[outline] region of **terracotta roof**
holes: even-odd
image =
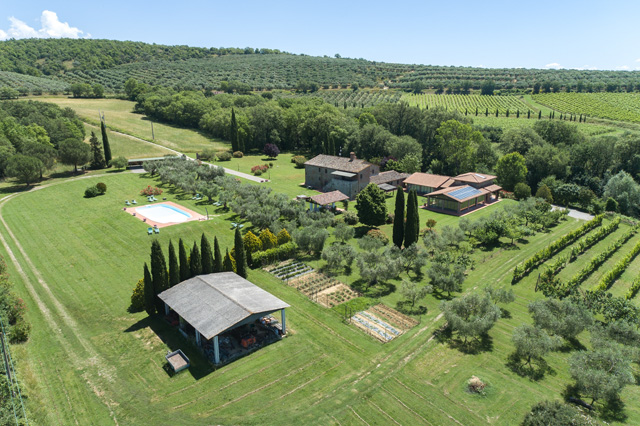
[[[502,190],[502,187],[498,185],[494,184],[490,185],[483,188],[490,192],[494,192],[497,191]]]
[[[330,169],[355,173],[357,173],[372,165],[371,163],[361,159],[356,159],[352,160],[350,157],[341,157],[321,154],[305,162],[305,166],[310,165],[308,166],[324,167]]]
[[[404,173],[400,173],[394,170],[382,172],[377,175],[370,177],[370,183],[381,184],[386,183],[397,180],[404,180],[411,175]]]
[[[485,174],[480,174],[472,172],[468,173],[462,174],[452,178],[457,181],[473,183],[479,183],[486,182],[490,180],[496,179],[496,176]]]
[[[427,198],[436,195],[442,195],[453,200],[457,202],[464,202],[482,195],[484,195],[490,192],[485,188],[474,188],[468,185],[463,186],[459,186],[451,187],[446,188],[426,194]],[[459,191],[463,196],[461,197],[452,195],[452,193],[456,192]],[[465,191],[469,192],[469,195],[464,195]]]
[[[315,203],[322,206],[349,199],[349,197],[341,192],[337,190],[330,192],[321,194],[310,197],[310,200]]]
[[[407,178],[404,182],[406,184],[410,184],[428,187],[435,188],[439,188],[446,182],[450,179],[450,177],[438,175],[423,173],[418,172],[413,174]]]

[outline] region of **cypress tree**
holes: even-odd
[[[538,116],[539,121],[541,118],[542,111],[540,110]]]
[[[508,119],[509,115],[509,111],[507,108],[506,112],[506,116]]]
[[[478,116],[478,107],[476,107],[475,116]]]
[[[417,242],[419,241],[420,227],[419,206],[417,191],[413,191],[415,192],[414,197],[414,206],[416,214],[415,215],[415,228],[416,232],[415,241]]]
[[[519,118],[520,112],[519,114],[519,110],[518,108],[516,118]]]
[[[234,108],[232,108],[232,111],[230,127],[230,134],[232,149],[233,152],[238,151],[238,127],[236,118]]]
[[[401,249],[404,238],[404,209],[405,205],[404,196],[404,192],[400,186],[397,190],[395,205],[394,217],[393,230],[393,243],[399,248]]]
[[[153,285],[151,275],[148,267],[145,261],[144,268],[144,306],[145,310],[149,316],[153,315],[155,312],[155,293],[153,290]]]
[[[151,268],[152,280],[154,295],[156,296],[165,290],[169,287],[166,262],[160,244],[158,240],[154,240],[151,247]],[[155,297],[155,303],[157,312],[160,313],[164,311],[164,303],[157,297]]]
[[[214,272],[214,263],[213,256],[210,244],[204,233],[202,233],[201,242],[201,264],[202,274],[209,274]]]
[[[411,246],[413,243],[417,242],[419,232],[418,225],[417,196],[416,190],[411,190],[408,197],[407,202],[407,215],[405,228],[404,235],[404,246],[407,247]]]
[[[169,246],[169,286],[172,287],[180,282],[180,270],[174,247],[171,240]]]
[[[188,258],[185,246],[181,237],[178,244],[179,253],[180,273],[180,281],[185,281],[191,277],[190,272],[190,267]]]
[[[91,169],[102,169],[106,166],[102,148],[99,143],[98,138],[92,130],[91,135],[90,142],[93,158],[91,164]]]
[[[235,240],[234,249],[236,264],[236,273],[243,278],[247,278],[247,261],[246,254],[242,237],[239,228],[236,228],[235,235]]]
[[[107,165],[109,165],[110,161],[111,161],[112,157],[111,151],[105,124],[104,121],[101,121],[101,130],[103,146],[104,154],[104,158]]]
[[[223,260],[218,242],[217,237],[214,237],[214,269],[213,267],[214,272],[222,272],[223,270]]]
[[[230,255],[228,250],[227,248],[223,263],[223,271],[228,272],[234,272],[233,267],[233,263]]]
[[[528,110],[527,115],[527,119],[530,119],[530,112],[532,111]]]
[[[488,116],[488,108],[486,108],[485,115],[486,116]]]
[[[200,252],[197,245],[197,242],[194,241],[194,244],[191,252],[190,261],[190,273],[192,277],[194,277],[202,274],[202,268]]]

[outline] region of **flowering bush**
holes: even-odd
[[[161,195],[163,191],[160,188],[156,187],[151,187],[150,185],[145,188],[146,189],[141,190],[140,194],[143,195],[149,196],[156,195]]]
[[[233,152],[233,158],[243,158],[244,153],[240,151],[237,151]]]
[[[261,174],[266,172],[269,168],[270,167],[266,164],[264,165],[257,165],[252,167],[251,170],[252,173],[257,176],[261,175]]]

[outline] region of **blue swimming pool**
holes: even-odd
[[[168,223],[177,223],[184,222],[190,219],[193,216],[187,212],[180,209],[180,208],[165,204],[159,204],[136,208],[136,213],[154,222],[165,224]]]

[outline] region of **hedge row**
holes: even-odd
[[[590,234],[589,234],[577,242],[571,249],[570,257],[571,261],[575,260],[578,256],[586,251],[592,246],[606,237],[617,229],[621,221],[620,216],[615,216],[611,222]]]
[[[588,263],[565,284],[566,289],[564,293],[567,294],[575,287],[579,285],[590,276],[593,271],[594,271],[630,239],[637,232],[638,228],[635,227],[630,229],[607,247],[601,252],[592,257]]]
[[[636,277],[631,286],[625,297],[628,300],[633,298],[637,294],[640,289],[640,276]]]
[[[630,252],[625,255],[625,257],[616,263],[613,268],[606,273],[601,279],[599,283],[594,290],[597,291],[604,291],[608,290],[617,278],[622,274],[629,264],[635,257],[640,251],[640,242],[638,242],[632,249]]]
[[[291,257],[295,254],[297,247],[294,242],[288,242],[277,247],[273,248],[263,251],[259,251],[252,254],[253,266],[262,266],[267,265],[276,261],[281,260],[287,259]]]
[[[591,220],[582,225],[581,227],[563,236],[535,254],[521,265],[516,265],[512,281],[512,285],[520,280],[534,268],[543,262],[551,258],[558,252],[562,250],[574,242],[583,235],[592,229],[600,225],[605,215],[601,214],[596,216]]]

